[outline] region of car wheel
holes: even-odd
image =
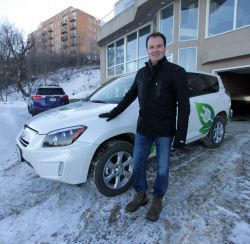
[[[221,116],[220,116],[215,117],[215,118],[207,136],[203,139],[204,144],[206,147],[215,148],[219,147],[222,143],[224,138],[225,132],[225,123],[226,125],[225,119]]]
[[[132,180],[132,158],[133,146],[131,143],[124,141],[114,140],[105,144],[102,148],[97,154],[95,159],[94,174],[94,178],[95,184],[100,193],[104,195],[109,197],[118,195],[124,192],[131,186]]]

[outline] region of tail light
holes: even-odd
[[[64,94],[63,99],[68,100],[69,99],[68,96],[69,95],[65,95]]]
[[[34,95],[36,96],[32,96],[32,100],[36,100],[36,101],[41,99],[43,97],[39,95]]]

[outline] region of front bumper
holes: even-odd
[[[32,166],[39,176],[43,178],[55,180],[71,184],[77,184],[82,183],[86,181],[90,164],[96,148],[95,144],[90,144],[76,141],[76,142],[68,146],[60,147],[52,147],[50,148],[42,147],[42,143],[45,136],[43,135],[33,135],[28,145],[24,146],[20,141],[21,132],[16,139],[17,148],[17,152],[21,161],[24,161]]]

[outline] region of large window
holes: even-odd
[[[122,39],[116,42],[116,63],[115,61],[116,65],[115,70],[116,74],[120,74],[124,73],[124,39]]]
[[[238,0],[237,12],[237,16],[236,27],[238,28],[243,26],[250,25],[250,1],[248,0]]]
[[[195,47],[190,47],[192,48],[180,48],[179,51],[179,65],[186,69],[186,71],[196,71],[197,61],[197,51]]]
[[[133,72],[140,68],[144,66],[148,58],[146,47],[146,38],[150,32],[150,25],[142,28],[107,46],[107,77],[109,77],[120,74]]]
[[[115,58],[114,51],[114,44],[112,44],[108,46],[107,49],[107,55],[108,53],[107,60],[107,67],[108,65],[107,75],[110,76],[114,75],[114,56]]]
[[[198,16],[199,0],[181,0],[181,5],[180,24],[180,40],[188,40],[197,39],[198,21]]]
[[[131,72],[135,71],[137,67],[136,66],[137,48],[137,32],[135,32],[127,36],[126,54],[127,63],[126,68],[126,72]]]
[[[166,36],[167,44],[169,44],[173,43],[173,18],[174,4],[172,4],[168,6],[167,7],[160,11],[160,31]]]
[[[232,30],[243,26],[250,25],[250,1],[248,0],[210,0],[209,3],[209,11],[208,32],[208,36],[210,36],[218,34]]]

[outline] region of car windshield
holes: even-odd
[[[94,92],[87,100],[92,102],[103,103],[119,103],[130,88],[134,80],[134,76],[126,76],[128,77],[124,77],[113,80],[104,85]]]
[[[37,95],[63,95],[65,94],[62,88],[39,88],[37,91]]]

